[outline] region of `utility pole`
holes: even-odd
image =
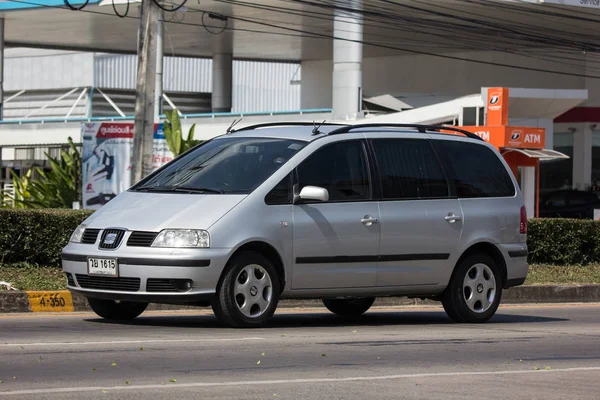
[[[157,65],[156,69],[155,106],[155,122],[160,122],[160,116],[163,112],[162,102],[163,88],[163,79],[164,57],[164,21],[160,20],[159,19],[157,29]]]
[[[161,10],[154,0],[142,0],[141,7],[140,23],[138,35],[138,59],[136,93],[133,155],[131,174],[131,184],[134,184],[152,172],[152,161],[154,129],[157,56],[157,34]]]
[[[0,18],[0,120],[3,120],[4,110],[4,91],[3,87],[4,75],[4,49],[5,45],[4,41],[5,33],[5,22],[4,18]]]

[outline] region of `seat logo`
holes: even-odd
[[[111,245],[115,243],[117,236],[117,234],[115,233],[108,233],[104,239],[103,244],[106,245]]]

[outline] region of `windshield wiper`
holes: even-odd
[[[180,186],[176,186],[178,187],[173,187],[173,191],[181,192],[198,193],[208,193],[219,194],[223,194],[223,191],[216,189],[207,188],[201,187],[198,188],[194,187]]]
[[[155,187],[151,187],[134,189],[137,191],[154,192],[173,192],[194,193],[198,193],[200,194],[205,193],[222,194],[224,193],[220,190],[200,187],[200,188],[181,186],[159,186]]]

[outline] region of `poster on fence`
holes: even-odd
[[[130,175],[131,171],[134,130],[134,123],[106,122],[82,123],[82,141],[83,145],[82,164],[82,208],[89,209],[98,209],[120,193],[128,189],[131,185]],[[152,162],[154,170],[160,167],[173,159],[173,153],[169,150],[164,133],[163,124],[155,124]]]

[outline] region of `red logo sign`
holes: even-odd
[[[134,126],[133,124],[113,123],[102,123],[102,124],[97,134],[97,138],[107,139],[110,138],[133,138],[133,130]]]

